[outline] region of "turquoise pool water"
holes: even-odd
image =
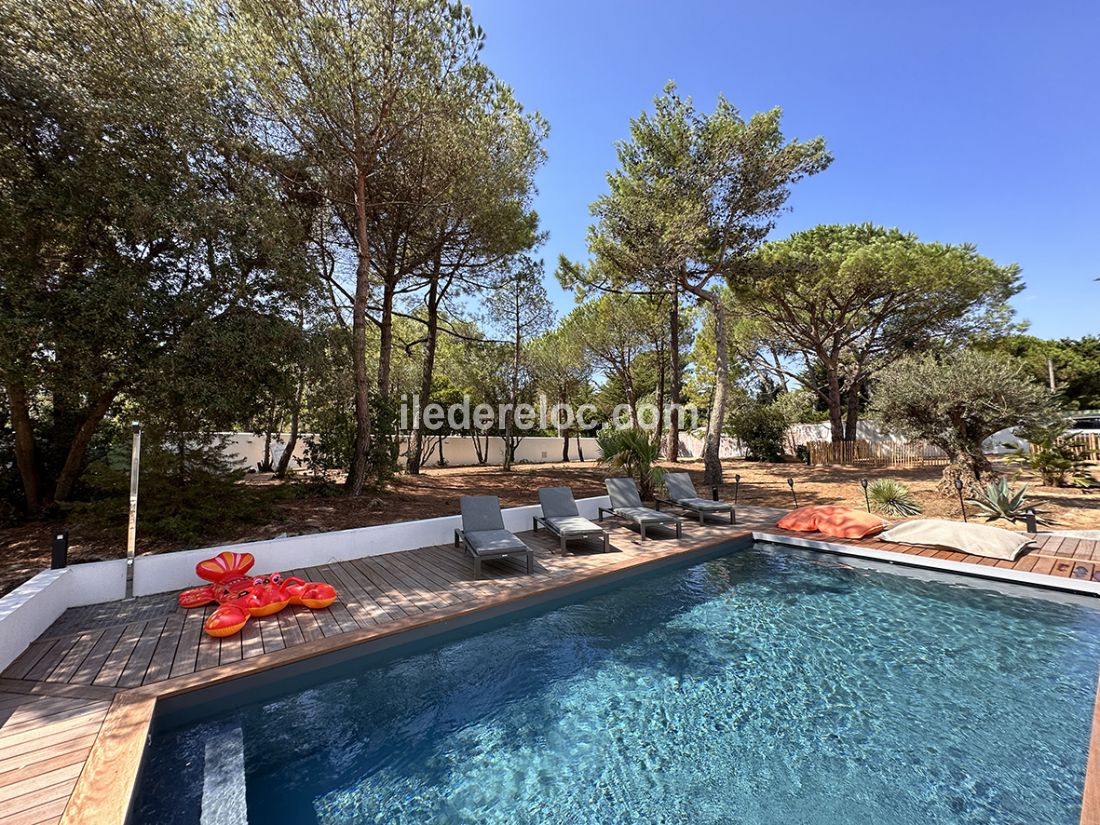
[[[1100,612],[1086,603],[991,591],[974,582],[947,583],[849,565],[837,559],[760,546],[647,580],[536,616],[518,619],[417,654],[362,668],[353,676],[154,737],[134,819],[143,823],[199,823],[205,782],[208,812],[218,799],[229,808],[220,821],[233,822],[246,804],[250,823],[482,823],[742,823],[746,825],[850,825],[1077,824],[1100,649]]]

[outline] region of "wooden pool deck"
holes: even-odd
[[[322,612],[292,607],[275,616],[251,620],[240,635],[220,640],[202,634],[202,621],[214,608],[181,610],[173,593],[69,610],[0,675],[0,821],[8,825],[40,825],[59,822],[104,825],[123,823],[156,700],[435,623],[468,616],[663,561],[760,531],[781,539],[788,535],[773,526],[781,511],[764,508],[738,508],[738,525],[698,524],[685,517],[683,539],[663,530],[643,543],[635,532],[608,520],[612,552],[602,553],[598,542],[577,542],[576,551],[561,557],[556,540],[544,532],[520,534],[536,551],[536,570],[529,576],[511,562],[485,563],[483,580],[473,580],[471,561],[453,546],[443,545],[286,572],[336,585],[341,601]],[[1040,537],[1037,548],[1012,563],[869,541],[826,540],[868,552],[887,549],[922,557],[976,564],[1053,577],[1093,580],[1100,572],[1100,542]],[[1091,758],[1082,823],[1100,825],[1100,769]],[[1094,746],[1100,759],[1100,730],[1094,726]]]

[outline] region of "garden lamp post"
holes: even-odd
[[[132,425],[132,431],[133,435],[130,480],[129,512],[127,534],[127,561],[126,598],[133,598],[133,579],[136,548],[136,531],[140,461],[141,425],[135,421]]]
[[[968,522],[967,514],[965,508],[965,504],[963,496],[963,483],[961,477],[956,477],[954,481],[954,486],[957,492],[959,498],[961,511],[964,523]]]
[[[734,506],[736,506],[738,502],[739,490],[739,485],[741,477],[739,474],[735,474]]]
[[[866,508],[869,513],[871,512],[869,501],[869,497],[868,488],[869,483],[867,478],[860,478],[860,484],[863,490],[865,498]]]
[[[787,483],[791,491],[795,507],[798,507],[797,495],[795,491],[795,483],[793,478],[788,478]]]

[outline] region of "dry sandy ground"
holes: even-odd
[[[603,480],[609,472],[592,462],[564,464],[519,465],[510,474],[493,467],[429,469],[420,477],[402,476],[386,494],[352,499],[334,495],[294,499],[275,504],[277,517],[268,524],[231,534],[210,536],[204,545],[268,538],[284,533],[295,534],[333,530],[458,513],[458,497],[472,492],[499,496],[504,507],[536,503],[538,487],[569,484],[578,498],[604,493]],[[799,503],[838,503],[862,508],[864,504],[859,478],[891,477],[908,484],[928,517],[959,518],[958,500],[941,499],[934,490],[942,468],[936,467],[887,468],[811,467],[796,463],[766,464],[726,461],[727,485],[720,495],[732,499],[734,475],[741,475],[739,501],[745,504],[790,507],[794,504],[786,479],[793,478]],[[96,530],[80,523],[32,523],[0,531],[0,594],[5,593],[49,564],[49,546],[54,531],[65,525],[70,531],[72,562],[124,557],[126,537],[121,532]],[[1031,497],[1044,505],[1062,529],[1100,529],[1100,488],[1089,490],[1044,488],[1029,480]],[[167,541],[142,541],[139,528],[139,553],[160,553],[187,548]],[[702,496],[708,493],[701,487],[702,463],[681,461],[679,467],[691,472]],[[268,479],[252,476],[248,483],[272,483]]]

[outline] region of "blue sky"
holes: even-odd
[[[551,272],[559,254],[584,258],[589,205],[605,188],[605,173],[615,165],[614,142],[627,136],[628,120],[647,107],[670,78],[707,111],[722,92],[746,115],[778,105],[783,108],[785,134],[802,138],[824,135],[836,159],[827,172],[798,184],[773,238],[821,223],[876,222],[914,232],[927,241],[971,242],[999,263],[1019,262],[1028,287],[1014,302],[1036,336],[1057,337],[1100,333],[1100,162],[1100,47],[1100,3],[864,2],[711,2],[467,0],[487,36],[484,58],[529,109],[539,109],[550,121],[549,160],[538,179],[537,208],[550,238],[542,253]],[[558,308],[567,312],[573,300],[548,278]]]

